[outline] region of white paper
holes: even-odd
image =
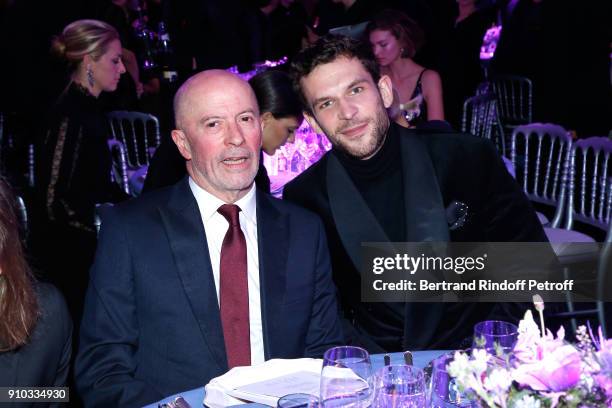
[[[238,398],[256,401],[254,398],[261,396],[268,396],[277,399],[289,394],[298,393],[303,393],[318,396],[320,387],[320,375],[309,371],[300,371],[263,381],[246,385],[235,389],[230,394]]]
[[[322,360],[304,358],[291,360],[279,359],[273,359],[256,366],[235,367],[225,374],[210,381],[205,387],[206,393],[204,401],[204,405],[211,408],[221,408],[248,402],[255,402],[275,407],[279,398],[290,393],[304,392],[318,395]],[[313,386],[297,390],[294,385],[279,387],[275,386],[274,383],[283,384],[288,380],[293,385],[295,380],[302,383],[304,379]],[[294,377],[296,373],[301,373],[294,379],[284,377]],[[272,383],[272,388],[267,387],[265,383]],[[283,392],[288,388],[290,388],[288,392]],[[255,389],[250,388],[255,384]],[[263,394],[256,394],[263,391]],[[242,390],[246,386],[246,391]]]

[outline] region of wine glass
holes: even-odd
[[[334,407],[370,407],[373,395],[373,389],[371,376],[372,372],[370,357],[367,351],[361,348],[352,346],[340,346],[327,350],[324,356],[321,377],[321,390],[320,401],[322,406],[327,408]]]
[[[293,394],[289,394],[284,396],[279,399],[277,404],[277,408],[319,408],[319,401],[317,397],[313,395],[302,393],[295,393]]]
[[[507,356],[513,350],[518,338],[518,327],[511,323],[503,321],[492,320],[488,320],[476,324],[474,327],[474,337],[473,348],[484,348],[490,354],[496,356],[500,353]]]
[[[410,365],[390,365],[382,368],[377,372],[374,378],[375,393],[372,408],[426,408],[426,388],[423,370]]]
[[[437,358],[431,362],[431,375],[428,388],[428,395],[429,407],[434,408],[449,408],[453,407],[472,408],[476,408],[480,406],[475,395],[469,391],[460,392],[455,379],[447,373],[447,368],[448,364],[453,361],[453,354],[446,354]]]

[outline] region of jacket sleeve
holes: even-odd
[[[318,220],[318,242],[316,255],[315,274],[315,291],[312,312],[310,320],[310,325],[307,334],[305,356],[310,357],[321,358],[327,349],[335,346],[344,344],[342,329],[339,317],[339,310],[336,295],[336,288],[332,280],[331,265],[329,255],[327,242],[322,223]]]
[[[139,328],[136,312],[136,302],[129,241],[125,233],[122,223],[114,209],[109,209],[103,215],[103,222],[96,257],[91,271],[89,287],[86,296],[83,319],[80,335],[80,345],[75,367],[77,389],[80,393],[87,407],[128,407],[142,406],[164,397],[144,381],[135,379],[137,364],[135,356],[138,348]]]

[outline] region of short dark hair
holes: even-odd
[[[376,15],[369,23],[366,28],[366,36],[369,37],[370,33],[375,30],[388,31],[398,40],[403,48],[402,57],[409,58],[413,58],[416,53],[421,49],[425,42],[425,36],[423,31],[417,22],[401,11],[389,9],[385,9]]]
[[[284,72],[276,70],[267,70],[252,77],[249,82],[255,94],[261,115],[266,112],[270,112],[275,119],[279,119],[292,116],[299,119],[302,118],[302,105],[298,95],[297,95],[292,86],[291,78]]]
[[[332,62],[341,57],[352,59],[358,59],[366,70],[370,73],[374,82],[377,83],[380,78],[380,71],[369,45],[363,42],[349,37],[333,35],[328,34],[322,37],[312,45],[304,49],[298,53],[291,64],[291,75],[295,91],[300,97],[306,111],[312,113],[309,105],[301,88],[301,79],[310,74],[316,67]]]

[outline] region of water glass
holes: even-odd
[[[330,348],[324,355],[321,379],[321,390],[320,397],[321,405],[326,408],[335,407],[369,407],[372,401],[373,389],[371,381],[372,371],[370,357],[367,351],[359,347],[347,346]]]
[[[319,408],[319,401],[317,397],[313,395],[309,394],[301,393],[295,393],[293,394],[289,394],[284,396],[279,399],[277,404],[277,408]]]
[[[453,361],[453,354],[446,354],[432,361],[431,366],[431,375],[428,387],[428,395],[429,407],[434,408],[450,408],[454,407],[471,408],[476,408],[480,406],[475,395],[469,392],[460,392],[455,379],[448,374],[447,369],[448,364]]]
[[[390,365],[382,368],[377,372],[374,378],[375,395],[372,408],[426,408],[426,389],[424,375],[422,370],[413,366],[405,365]]]
[[[503,321],[490,320],[477,323],[474,327],[474,337],[473,348],[484,348],[490,355],[497,355],[497,349],[501,350],[502,354],[505,355],[509,354],[513,350],[518,338],[518,327],[511,323]]]

